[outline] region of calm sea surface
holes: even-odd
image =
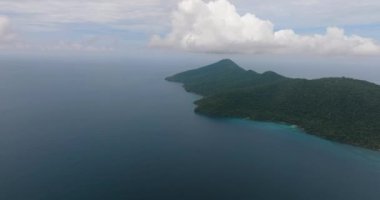
[[[288,126],[231,119],[217,120],[194,114],[192,102],[200,97],[185,92],[180,85],[163,81],[164,77],[183,70],[178,68],[124,61],[110,63],[102,62],[14,61],[16,62],[0,62],[0,200],[7,200],[380,200],[380,153],[327,141],[303,133]]]

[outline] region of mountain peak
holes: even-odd
[[[237,65],[235,62],[230,59],[223,59],[218,62],[216,63],[223,64],[230,64]]]
[[[237,70],[235,69],[242,70],[246,71],[243,69],[233,61],[230,59],[223,59],[215,63],[208,66],[208,67],[212,68],[225,69],[230,69]],[[206,67],[207,69],[207,66]]]

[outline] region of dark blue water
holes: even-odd
[[[193,113],[193,102],[197,96],[184,92],[180,85],[166,82],[162,78],[183,69],[146,63],[104,62],[10,61],[0,64],[0,200],[196,200],[334,200],[378,200],[380,196],[380,153],[330,142],[305,134],[288,126],[231,119],[219,120],[199,116]]]

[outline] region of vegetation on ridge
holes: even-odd
[[[168,81],[182,82],[186,91],[202,94],[204,98],[195,102],[197,106],[194,112],[217,117],[238,117],[261,121],[283,122],[300,126],[308,133],[336,141],[374,149],[380,149],[380,86],[369,82],[346,78],[325,78],[312,80],[288,78],[272,72],[267,72],[260,74],[250,70],[244,70],[232,61],[227,59],[201,68],[184,72],[167,78]]]

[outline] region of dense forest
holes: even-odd
[[[369,82],[347,78],[325,78],[312,80],[287,78],[274,72],[257,73],[251,70],[245,70],[229,59],[226,59],[210,65],[193,70],[186,71],[167,78],[165,80],[183,83],[185,90],[203,95],[203,98],[195,102],[197,106],[194,112],[215,117],[231,117],[248,118],[254,120],[280,122],[297,125],[308,133],[332,140],[377,150],[380,150],[380,86]]]

